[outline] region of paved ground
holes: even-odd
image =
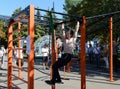
[[[110,82],[109,79],[109,72],[104,69],[105,68],[98,69],[93,65],[87,64],[87,68],[86,83],[86,89],[120,89],[120,73],[114,73],[114,77],[115,81],[114,82]],[[71,69],[72,69],[70,73],[66,73],[66,80],[61,80],[65,83],[63,84],[56,84],[56,89],[81,89],[80,86],[81,86],[80,83],[80,74],[78,65],[73,65]],[[36,62],[35,69],[35,73],[34,80],[35,82],[34,89],[51,89],[51,86],[47,85],[44,81],[50,79],[50,71],[48,70],[43,70],[42,66],[38,63],[39,64],[38,66]],[[0,70],[0,89],[7,89],[7,65],[6,67],[7,62],[5,62],[5,67],[4,67],[5,69],[4,70]],[[20,89],[27,89],[27,86],[24,82],[20,81],[17,79],[13,77],[13,81],[16,85],[20,87]],[[22,73],[22,77],[25,79],[27,79],[27,76],[26,72],[23,71]],[[61,69],[60,73],[63,78],[64,73]],[[14,72],[17,76],[17,71],[18,70],[14,69]],[[26,68],[26,62],[24,65],[24,68]],[[16,89],[18,88],[15,88],[13,85],[13,89]],[[74,63],[77,64],[79,63]]]

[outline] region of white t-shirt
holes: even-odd
[[[19,51],[20,53],[20,58],[23,58],[23,54],[22,50],[16,50],[16,57],[19,58]]]
[[[47,48],[42,48],[42,56],[48,56],[49,50],[49,48],[45,47]]]
[[[3,51],[1,49],[0,51],[0,57],[4,56],[3,55]]]
[[[69,39],[71,40],[65,39],[63,44],[64,46],[64,53],[68,53],[72,54],[72,53],[75,48],[76,40],[74,40],[74,38]]]

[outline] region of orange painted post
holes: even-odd
[[[56,53],[55,53],[55,47],[57,47],[55,46],[55,34],[56,34],[55,29],[54,29],[54,34],[52,34],[52,66],[55,62],[56,61]],[[56,88],[55,85],[54,86],[52,86],[52,89],[55,89]],[[51,78],[52,78],[52,74],[51,74]],[[52,68],[51,71],[52,71]],[[52,73],[52,72],[51,73]]]
[[[80,40],[80,49],[81,47],[80,53],[81,67],[80,66],[81,74],[81,89],[86,89],[86,57],[85,48],[86,38],[86,34],[85,36],[86,32],[86,18],[84,15],[82,19],[83,20],[82,24],[80,28],[81,37]]]
[[[113,36],[112,35],[113,31],[112,33],[113,25],[112,27],[113,20],[112,22],[112,17],[110,17],[109,21],[109,25],[110,37],[110,80],[111,82],[114,81],[113,78],[113,40],[112,42],[113,38],[112,40]]]
[[[12,69],[12,64],[13,54],[12,56],[13,52],[13,48],[12,50],[13,46],[13,40],[12,42],[13,38],[13,35],[12,30],[13,32],[12,26],[13,22],[11,22],[9,23],[8,32],[8,89],[12,89],[12,71],[13,67]]]
[[[18,77],[21,78],[21,58],[20,60],[21,56],[20,51],[22,50],[18,50],[18,60],[17,58],[18,64]],[[18,24],[18,40],[19,38],[18,43],[18,48],[22,47],[21,46],[20,37],[20,31],[21,25],[20,27],[21,23],[19,21]]]
[[[55,42],[56,44],[55,45],[56,49],[55,47],[56,53],[55,51],[56,57],[56,62],[58,59],[58,46],[59,46],[57,41],[56,38],[56,29],[55,31]]]
[[[30,27],[28,27],[29,33],[28,31],[30,38],[30,51],[28,59],[28,89],[34,89],[34,6],[30,5],[30,6],[29,10],[30,8],[29,16],[29,22],[28,26]]]

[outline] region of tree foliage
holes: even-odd
[[[119,2],[120,4],[120,1],[118,0],[83,0],[79,2],[79,4],[78,2],[76,6],[72,6],[70,7],[66,5],[70,3],[66,2],[65,6],[70,8],[68,9],[64,9],[66,10],[68,14],[72,14],[78,16],[86,16],[86,18],[95,16],[105,14],[114,12],[119,11],[120,6]],[[109,35],[109,22],[110,14],[109,16],[105,16],[87,20],[87,39],[100,38],[101,40],[101,37],[104,41],[104,39],[108,39]],[[119,37],[120,32],[119,29],[120,29],[119,22],[120,16],[120,12],[119,14],[111,15],[113,18],[113,34],[114,40],[118,41],[116,40],[120,39],[120,35]],[[73,3],[72,1],[71,3]]]
[[[0,45],[5,45],[3,46],[7,47],[7,31],[5,27],[5,25],[6,25],[4,21],[0,20]]]
[[[40,12],[41,11],[37,10],[35,20],[36,22],[35,23],[37,22],[39,24],[35,24],[35,34],[34,33],[35,37],[35,41],[39,38],[45,34],[45,28],[40,25],[39,23],[42,21]]]

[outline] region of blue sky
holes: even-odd
[[[45,9],[52,8],[53,4],[53,1],[55,6],[55,11],[59,12],[63,12],[63,8],[64,0],[0,0],[0,15],[4,15],[11,16],[11,13],[12,15],[13,11],[16,11],[14,10],[20,7],[22,7],[22,9],[23,9],[29,5],[31,4],[35,6],[36,7],[40,7],[38,8]]]

